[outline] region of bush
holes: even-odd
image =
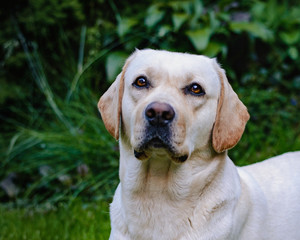
[[[300,77],[298,70],[300,45],[300,8],[296,2],[258,1],[221,1],[214,3],[199,0],[189,1],[146,1],[135,3],[131,1],[121,1],[117,2],[97,0],[81,1],[62,1],[28,0],[29,1],[7,3],[0,11],[2,17],[0,39],[1,50],[0,89],[1,152],[1,166],[0,175],[2,189],[0,200],[24,205],[40,203],[46,201],[55,203],[80,196],[86,199],[109,199],[117,183],[118,157],[117,143],[109,136],[100,120],[96,105],[99,97],[114,79],[129,54],[136,48],[155,48],[200,54],[216,57],[226,71],[232,85],[249,110],[251,118],[243,138],[236,149],[230,151],[230,156],[239,165],[245,165],[287,151],[300,149],[299,103]]]

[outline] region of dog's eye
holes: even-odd
[[[205,95],[205,91],[204,90],[199,84],[195,83],[192,84],[187,87],[187,92],[192,94],[193,95],[197,96],[201,96]]]
[[[146,77],[142,76],[139,77],[134,81],[133,86],[137,87],[138,88],[147,88],[149,85],[149,83]]]

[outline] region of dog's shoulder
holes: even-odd
[[[300,198],[300,151],[298,152],[291,152],[280,155],[255,164],[250,165],[243,167],[238,167],[238,171],[240,178],[242,190],[242,194],[240,200],[241,205],[243,206],[247,205],[251,211],[245,214],[251,216],[243,218],[248,219],[247,225],[251,226],[256,223],[264,226],[264,232],[268,232],[270,239],[285,239],[284,234],[290,233],[290,236],[295,236],[292,234],[297,234],[297,224],[299,220],[300,206],[298,202]],[[280,229],[275,226],[281,226]],[[292,237],[288,239],[297,239]]]
[[[242,181],[246,185],[251,185],[255,184],[256,186],[254,194],[259,191],[268,202],[272,202],[272,206],[274,207],[273,211],[277,211],[275,206],[282,206],[281,200],[286,202],[286,206],[290,205],[291,206],[296,204],[295,200],[300,198],[300,151],[296,152],[291,152],[280,155],[266,160],[262,162],[239,168],[239,173]],[[299,210],[300,212],[300,207],[297,207]]]
[[[242,167],[240,168],[252,174],[254,174],[254,176],[261,174],[265,175],[267,177],[271,175],[277,174],[278,175],[284,174],[288,172],[299,172],[300,168],[300,151],[295,151],[297,152],[290,152],[267,159],[261,162]]]

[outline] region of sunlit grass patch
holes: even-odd
[[[26,209],[8,209],[0,205],[0,240],[16,240],[20,239],[37,240],[64,240],[68,239],[73,240],[97,240],[107,240],[109,236],[110,228],[108,205],[107,203],[96,203],[85,205],[80,202],[77,202],[70,205],[62,205],[54,209],[47,209],[42,208],[30,210]]]

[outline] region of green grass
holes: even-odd
[[[23,107],[12,105],[7,108],[12,115],[3,117],[5,129],[0,135],[0,182],[12,175],[16,176],[12,181],[18,191],[17,196],[8,196],[7,192],[0,188],[0,202],[15,199],[23,200],[21,206],[31,206],[47,202],[55,205],[59,202],[67,202],[78,197],[85,198],[85,201],[94,201],[110,199],[118,182],[118,143],[109,135],[102,122],[97,107],[97,103],[101,94],[98,89],[94,89],[89,83],[89,78],[86,72],[96,60],[90,60],[84,65],[81,58],[78,62],[78,70],[65,77],[60,75],[54,77],[46,71],[48,65],[42,61],[36,48],[30,50],[26,40],[16,23],[15,25],[20,41],[23,48],[32,78],[38,87],[32,97],[21,103]],[[83,174],[80,170],[83,165],[87,169]],[[83,50],[82,42],[80,49],[81,55]],[[38,98],[38,102],[33,101]]]
[[[48,240],[65,240],[69,239],[74,240],[95,240],[107,240],[110,232],[110,228],[108,204],[103,202],[85,205],[80,202],[77,202],[70,205],[62,205],[55,209],[47,210],[36,209],[32,210],[24,209],[8,209],[3,206],[0,206],[0,240]]]

